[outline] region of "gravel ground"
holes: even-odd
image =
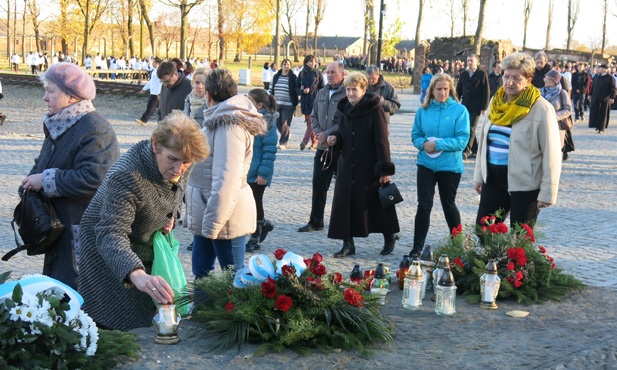
[[[510,302],[501,302],[499,310],[487,312],[458,298],[456,316],[447,319],[435,315],[430,300],[418,311],[412,312],[402,309],[401,292],[395,289],[390,292],[382,313],[394,322],[396,331],[395,343],[371,348],[373,354],[368,356],[355,351],[328,353],[313,351],[309,357],[289,351],[258,357],[251,356],[256,346],[247,346],[239,351],[231,350],[221,354],[206,353],[195,324],[185,320],[181,326],[181,343],[172,347],[154,344],[154,329],[146,328],[134,331],[142,347],[139,360],[121,364],[121,369],[199,369],[203,368],[268,369],[291,367],[298,369],[398,369],[402,367],[421,368],[504,369],[617,369],[616,311],[610,307],[617,304],[617,292],[613,289],[596,284],[559,302],[528,306]],[[8,85],[4,86],[5,99],[0,102],[0,111],[7,115],[7,121],[0,128],[0,152],[2,156],[0,186],[0,254],[10,250],[14,242],[9,223],[17,200],[16,188],[29,169],[43,139],[42,118],[46,111],[42,88]],[[339,242],[326,239],[325,233],[298,234],[295,230],[307,221],[310,204],[310,173],[313,156],[311,152],[292,149],[278,153],[275,180],[265,199],[266,211],[277,226],[262,248],[265,254],[281,246],[305,255],[318,251],[326,255],[340,248]],[[540,215],[541,226],[549,237],[545,244],[551,253],[557,249],[556,260],[578,277],[612,282],[612,268],[606,268],[603,262],[613,265],[606,240],[600,240],[584,248],[569,243],[570,238],[562,236],[558,226],[577,221],[569,214],[560,223],[550,217],[560,217],[559,206]],[[402,255],[410,249],[415,200],[415,165],[408,141],[413,114],[393,115],[391,130],[393,156],[397,164],[397,181],[406,200],[400,208],[401,240],[394,255],[382,258],[394,271]],[[99,95],[94,102],[95,107],[114,125],[123,152],[137,141],[148,138],[154,125],[140,126],[132,121],[144,111],[147,101],[146,96]],[[586,167],[569,160],[564,172],[582,171],[587,184],[602,183],[607,193],[602,203],[606,217],[596,220],[604,235],[614,235],[611,184],[605,181],[607,167],[597,161]],[[381,244],[379,235],[357,241],[358,253],[354,259],[334,260],[327,258],[328,267],[345,273],[356,263],[374,267]],[[473,164],[466,163],[466,172],[459,191],[460,208],[464,221],[472,222],[477,206],[477,198],[469,184]],[[7,263],[0,263],[0,270],[12,269],[16,274],[41,271],[42,257],[27,257],[23,253]],[[429,240],[434,240],[445,233],[443,217],[436,198]],[[568,188],[574,186],[572,181],[566,185],[562,202],[574,208],[586,194],[597,194]],[[574,157],[608,158],[604,152],[598,154],[596,146],[578,142]],[[189,253],[183,247],[180,254],[188,279],[192,279]],[[303,132],[301,121],[294,121],[291,140],[296,143]],[[516,319],[504,315],[509,310],[529,310],[530,316]],[[192,237],[179,227],[175,235],[184,246]],[[615,135],[608,133],[600,139],[614,141]],[[577,269],[578,262],[589,263],[586,270]],[[602,267],[602,278],[597,277],[596,267]],[[577,127],[582,136],[585,128]],[[325,215],[329,219],[329,205]],[[570,180],[577,179],[568,173]]]

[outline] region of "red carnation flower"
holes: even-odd
[[[551,269],[555,269],[556,266],[555,263],[552,263],[551,265]]]
[[[282,295],[282,294],[277,297],[275,304],[275,309],[276,309],[282,312],[286,312],[293,306],[293,302],[290,296]]]
[[[306,266],[309,267],[313,264],[313,260],[310,258],[306,259],[303,260]]]
[[[526,257],[524,249],[523,249],[519,247],[515,247],[517,248],[512,248],[508,249],[507,254],[507,256],[510,260],[514,260],[518,266],[525,266],[526,262]]]
[[[230,312],[234,310],[235,306],[232,301],[228,301],[226,305],[224,306],[225,312]]]
[[[481,227],[482,231],[487,231],[488,230],[487,226],[483,226]]]
[[[311,266],[311,271],[314,275],[321,276],[325,275],[326,274],[326,270],[325,266],[321,265],[315,265]]]
[[[308,285],[317,290],[323,290],[324,288],[320,278],[309,278],[311,277],[307,278]]]
[[[488,227],[489,232],[493,234],[500,233],[499,228],[497,224],[490,224]]]
[[[541,254],[545,254],[546,252],[546,248],[542,246],[538,246],[538,248]]]
[[[361,293],[352,288],[347,288],[344,293],[344,297],[345,299],[350,305],[358,307],[363,307],[364,305],[364,301]]]
[[[342,274],[338,273],[340,272],[336,272],[331,275],[331,282],[335,284],[339,284],[343,281]]]
[[[452,229],[452,236],[456,237],[459,233],[461,233],[463,228],[462,224],[459,224],[458,226]]]
[[[287,277],[295,274],[296,271],[293,265],[285,265],[281,268],[282,272],[282,275]]]
[[[287,252],[287,251],[283,250],[285,249],[280,248],[276,250],[275,250],[274,254],[276,259],[278,260],[282,260],[282,259]]]
[[[514,280],[515,281],[513,277],[511,276],[507,276],[506,279],[509,283],[514,284]]]
[[[489,223],[489,217],[487,216],[485,216],[481,218],[480,223],[481,225],[485,225]]]
[[[315,253],[313,256],[312,260],[317,264],[320,264],[323,260],[323,258],[321,254],[319,253]]]
[[[551,257],[547,255],[547,257],[550,263],[553,263],[554,261],[555,260]]]
[[[524,284],[519,280],[518,280],[513,283],[515,284],[513,284],[515,288],[518,288],[522,286]]]
[[[495,216],[489,216],[488,221],[489,219],[489,223],[495,223],[497,219]]]
[[[262,295],[269,298],[274,298],[276,295],[277,291],[276,286],[276,281],[269,277],[268,278],[267,282],[262,282],[261,287]]]
[[[496,223],[499,232],[503,234],[506,234],[508,231],[508,227],[503,223],[498,223],[497,225]]]
[[[512,262],[508,262],[507,265],[507,270],[512,271],[514,271],[515,267],[514,263]]]
[[[522,280],[523,278],[523,272],[521,271],[517,271],[515,274],[515,278],[518,280]]]
[[[457,265],[461,268],[464,268],[464,264],[463,263],[459,257],[455,257],[453,260],[453,263]]]
[[[522,224],[522,228],[526,230],[527,234],[527,238],[532,242],[535,242],[535,237],[532,228],[526,224]]]

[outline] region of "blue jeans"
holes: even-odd
[[[206,238],[198,235],[194,235],[192,255],[192,269],[195,279],[206,276],[215,268],[215,260],[218,259],[221,269],[234,268],[236,271],[243,267],[245,255],[246,236],[244,236],[229,240],[215,240]]]

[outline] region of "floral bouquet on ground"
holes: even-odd
[[[72,369],[76,368],[93,369],[105,369],[116,365],[116,356],[127,356],[136,358],[136,352],[139,347],[132,334],[115,331],[99,331],[91,318],[80,308],[82,299],[74,290],[55,280],[42,275],[28,275],[16,282],[5,283],[11,273],[7,272],[0,275],[0,369]]]
[[[340,272],[328,273],[319,253],[315,253],[312,258],[304,259],[294,253],[279,249],[274,252],[276,259],[273,263],[266,255],[253,256],[246,267],[236,273],[225,271],[220,274],[212,274],[195,282],[196,306],[192,319],[203,323],[206,337],[212,341],[211,349],[222,351],[235,345],[239,350],[244,343],[266,343],[261,349],[307,348],[363,348],[365,344],[391,342],[392,324],[382,317],[373,299],[362,297],[361,287],[345,283]],[[204,301],[199,302],[199,295],[204,296]]]
[[[535,238],[532,228],[523,223],[511,230],[494,216],[486,216],[481,221],[481,225],[464,232],[461,225],[452,230],[452,234],[442,240],[436,248],[436,256],[448,254],[458,290],[471,302],[480,302],[480,279],[489,260],[495,260],[498,266],[498,274],[501,278],[501,286],[497,298],[512,299],[529,304],[549,300],[557,301],[567,293],[584,288],[582,282],[558,268],[543,246],[534,246]]]

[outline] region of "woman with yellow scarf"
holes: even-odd
[[[480,224],[483,217],[494,214],[500,209],[504,211],[501,216],[505,219],[510,213],[510,224],[525,223],[533,227],[540,210],[556,203],[561,166],[561,151],[559,129],[554,108],[541,95],[540,91],[531,84],[535,69],[535,63],[531,56],[516,51],[501,61],[504,69],[503,86],[498,89],[490,104],[488,116],[479,134],[478,158],[476,162],[474,177],[474,188],[481,195],[476,224]]]

